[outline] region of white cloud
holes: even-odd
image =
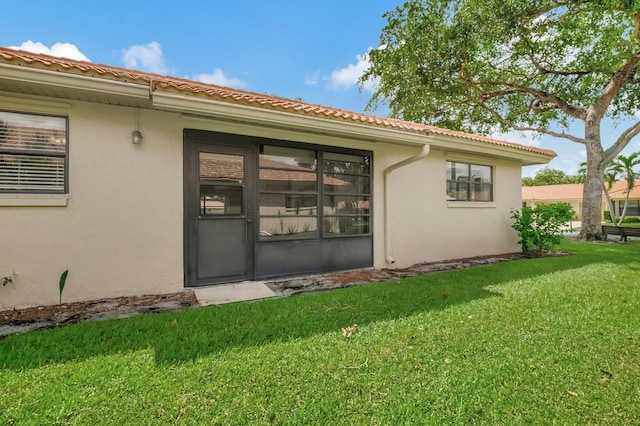
[[[318,82],[320,77],[320,73],[321,72],[317,71],[316,72],[310,73],[305,74],[305,78],[304,81],[305,85],[309,86],[313,86],[317,85]]]
[[[216,68],[213,73],[209,74],[205,73],[194,76],[191,79],[209,84],[213,84],[227,87],[238,88],[244,88],[248,85],[241,80],[236,78],[231,78],[225,75],[225,73],[220,68]]]
[[[539,136],[532,132],[522,132],[513,130],[508,132],[504,133],[497,132],[490,135],[492,138],[534,147],[541,147],[541,141]]]
[[[356,55],[357,62],[340,69],[334,70],[328,78],[327,78],[335,89],[347,89],[358,84],[358,81],[369,68],[370,66],[369,58],[368,54]],[[363,89],[373,93],[376,87],[376,82],[372,80],[366,80],[363,85]]]
[[[548,165],[535,165],[533,166],[526,166],[522,168],[522,177],[535,177],[536,173],[541,169],[547,166]]]
[[[560,163],[558,168],[562,170],[569,175],[576,175],[580,167],[580,163],[585,162],[586,160],[586,150],[580,150],[567,158],[563,159]]]
[[[122,59],[126,68],[128,68],[160,74],[166,74],[168,70],[165,64],[161,45],[157,42],[153,41],[145,45],[134,45],[122,51]]]
[[[39,42],[34,42],[30,40],[24,42],[19,46],[11,46],[8,48],[27,51],[40,54],[46,54],[52,56],[84,61],[91,62],[75,45],[68,43],[55,43],[50,48]]]

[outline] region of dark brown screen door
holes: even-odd
[[[233,147],[202,144],[190,144],[188,151],[187,180],[190,182],[186,204],[188,219],[188,245],[187,250],[188,286],[198,286],[237,281],[253,279],[253,241],[252,206],[248,182],[248,177],[252,176],[253,163],[250,150],[242,147]]]

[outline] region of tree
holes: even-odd
[[[374,106],[379,102],[387,103],[392,116],[447,128],[488,134],[500,130],[531,131],[583,144],[588,155],[583,197],[583,220],[580,238],[601,239],[601,196],[604,169],[640,131],[640,122],[635,114],[640,108],[640,2],[636,0],[410,0],[385,15],[388,24],[382,31],[380,48],[369,52],[370,68],[362,75],[361,82],[375,81],[377,86],[369,105]],[[622,131],[608,148],[602,144],[601,123],[606,116],[618,124],[632,120],[634,124]],[[583,134],[572,134],[570,124],[582,123]]]
[[[628,202],[630,193],[635,185],[636,173],[633,169],[640,164],[640,153],[636,152],[631,154],[627,157],[623,155],[619,155],[611,164],[611,169],[616,173],[620,173],[626,182],[626,194],[625,201],[622,213],[621,213],[618,225],[621,225],[626,215]]]
[[[554,169],[547,167],[538,170],[533,178],[525,177],[522,180],[522,184],[525,186],[556,185],[561,184],[569,184],[577,182],[577,178],[573,176],[568,175],[563,171],[558,169]]]

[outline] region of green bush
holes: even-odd
[[[605,222],[612,222],[611,214],[610,211],[604,211],[603,214],[604,214],[604,218]]]
[[[562,239],[561,226],[567,224],[571,219],[575,213],[573,209],[569,203],[553,203],[555,204],[539,205],[534,208],[524,206],[521,211],[512,211],[511,217],[514,221],[512,227],[517,231],[520,238],[518,242],[522,246],[523,253],[541,256],[546,251],[559,244]]]
[[[640,216],[628,216],[624,218],[623,223],[640,223]]]

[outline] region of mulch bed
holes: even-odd
[[[193,292],[189,291],[159,295],[150,295],[104,299],[85,302],[77,302],[12,310],[0,311],[0,325],[11,325],[46,321],[58,324],[76,322],[109,312],[113,313],[113,317],[117,317],[119,313],[123,316],[132,311],[141,312],[150,312],[162,310],[162,306],[196,306],[198,302]]]

